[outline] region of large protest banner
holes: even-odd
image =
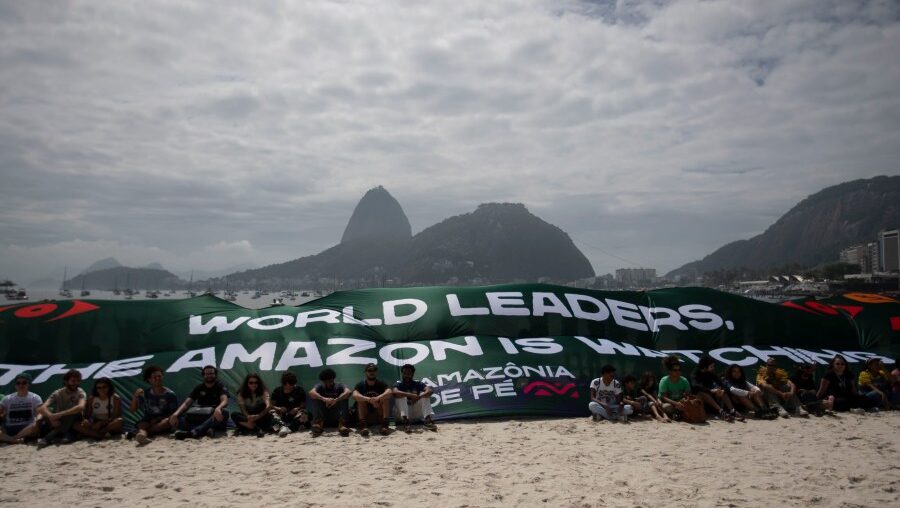
[[[82,371],[88,392],[95,378],[109,376],[127,400],[133,390],[144,385],[140,372],[147,365],[160,365],[165,371],[165,384],[183,396],[200,381],[199,368],[210,364],[220,368],[220,377],[233,391],[248,372],[258,372],[272,389],[285,369],[293,371],[307,390],[315,383],[318,372],[327,366],[336,369],[340,381],[351,385],[362,379],[362,366],[372,361],[380,366],[380,377],[390,382],[398,378],[401,364],[415,364],[418,376],[434,387],[433,405],[439,419],[502,415],[587,415],[588,385],[606,363],[616,366],[620,375],[650,371],[662,376],[661,357],[674,353],[692,365],[701,354],[709,354],[723,365],[740,364],[751,376],[770,355],[786,368],[805,360],[824,365],[836,353],[844,354],[857,373],[866,359],[877,355],[890,364],[900,351],[900,301],[880,295],[851,293],[822,300],[807,298],[774,304],[703,288],[677,288],[648,291],[599,291],[535,284],[480,287],[430,287],[341,291],[303,305],[250,310],[209,295],[181,300],[128,301],[73,300],[30,303],[0,307],[0,393],[11,393],[14,376],[25,371],[33,378],[32,390],[44,396],[62,384],[62,374],[72,367]]]

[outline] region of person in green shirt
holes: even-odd
[[[669,374],[662,377],[660,381],[658,390],[659,400],[663,403],[663,407],[666,413],[682,412],[684,407],[681,401],[683,397],[691,391],[691,386],[687,379],[681,375],[681,364],[678,358],[674,356],[669,356],[663,362]]]

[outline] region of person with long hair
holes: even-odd
[[[270,393],[258,373],[250,373],[244,379],[237,393],[236,399],[240,412],[233,413],[232,418],[239,433],[252,433],[259,437],[263,437],[265,433],[273,430],[273,417],[270,411],[272,407],[270,399]]]
[[[766,403],[761,389],[748,381],[743,368],[739,365],[734,364],[727,367],[723,378],[723,382],[728,391],[728,394],[734,406],[742,407],[754,416],[758,418],[769,418],[776,415],[772,414]]]
[[[818,399],[825,399],[832,396],[834,411],[848,411],[858,414],[864,413],[865,409],[873,408],[876,404],[857,394],[856,379],[848,366],[847,359],[838,353],[831,360],[828,365],[827,371],[820,382],[820,386],[817,395]]]
[[[75,427],[75,431],[82,435],[96,439],[101,439],[115,435],[121,434],[123,425],[121,399],[115,392],[115,388],[110,379],[105,377],[95,379],[90,396],[88,397],[85,409],[85,416],[80,425]]]
[[[283,437],[292,432],[296,432],[302,424],[308,424],[308,418],[305,410],[306,398],[306,393],[303,387],[299,386],[297,376],[289,370],[281,375],[281,386],[275,388],[271,394],[272,410],[280,421],[275,422],[276,428],[280,423],[280,427],[276,430],[279,436]]]
[[[821,400],[818,397],[818,384],[816,383],[814,375],[815,365],[810,362],[800,364],[790,379],[796,388],[798,397],[803,405],[808,411],[820,416],[831,410],[833,405],[833,397],[827,397]]]
[[[658,382],[654,373],[650,371],[646,371],[641,375],[639,388],[642,395],[646,397],[651,404],[650,409],[655,419],[665,423],[671,423],[672,421],[663,409],[663,405],[657,397],[658,391]]]

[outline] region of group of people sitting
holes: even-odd
[[[309,428],[314,436],[320,436],[326,426],[336,427],[343,437],[351,433],[350,424],[356,420],[358,433],[369,436],[368,425],[379,425],[381,435],[391,434],[390,421],[392,410],[398,427],[410,433],[412,422],[421,421],[425,429],[436,431],[430,399],[433,391],[426,384],[414,379],[415,367],[408,364],[401,367],[401,379],[391,386],[379,379],[377,365],[370,363],[364,367],[365,378],[352,389],[336,381],[336,373],[330,367],[320,371],[318,383],[308,392],[298,385],[297,375],[289,371],[282,373],[280,385],[270,392],[261,377],[254,372],[246,376],[234,396],[239,410],[230,415],[237,433],[261,436],[273,432],[283,437],[304,427]],[[63,376],[64,386],[51,393],[46,401],[29,390],[31,379],[26,373],[15,377],[16,392],[5,396],[0,403],[0,442],[13,444],[36,438],[38,446],[45,446],[54,442],[67,443],[82,436],[98,439],[121,435],[124,425],[122,400],[110,379],[102,377],[95,380],[89,397],[80,386],[82,374],[73,368]],[[125,434],[141,445],[149,444],[153,435],[173,433],[176,439],[197,438],[214,435],[216,431],[225,431],[229,420],[229,390],[218,378],[218,371],[213,365],[202,368],[202,380],[179,405],[177,395],[163,384],[163,368],[149,365],[142,373],[147,386],[134,391],[128,410],[139,415],[135,431]],[[349,401],[352,397],[356,404],[351,409]]]
[[[894,363],[894,368],[889,374],[880,358],[869,358],[858,377],[853,375],[844,356],[837,354],[830,360],[823,378],[816,382],[814,363],[800,363],[791,377],[771,358],[759,369],[754,384],[748,380],[741,365],[728,365],[721,377],[716,371],[716,362],[709,356],[700,357],[689,381],[682,373],[682,362],[675,356],[666,357],[663,362],[667,374],[657,382],[653,372],[644,372],[639,381],[634,375],[626,375],[621,380],[616,378],[616,369],[611,365],[603,366],[600,377],[591,381],[589,409],[594,419],[627,422],[629,416],[645,416],[667,423],[684,417],[688,397],[702,401],[703,409],[725,421],[744,420],[747,415],[761,419],[796,416],[804,417],[812,413],[820,416],[835,411],[849,411],[859,414],[869,411],[900,409],[900,360]]]

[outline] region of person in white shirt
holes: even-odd
[[[616,370],[612,365],[605,365],[601,370],[601,377],[593,380],[590,385],[590,398],[589,409],[595,421],[601,419],[605,420],[627,422],[627,417],[633,413],[633,407],[623,403],[623,392],[621,383],[614,378]]]
[[[0,428],[0,442],[15,444],[24,443],[25,439],[31,437],[36,437],[38,433],[37,416],[37,409],[43,402],[40,396],[29,391],[30,383],[30,377],[26,374],[19,374],[14,380],[16,392],[5,396],[0,402],[0,417],[4,418],[3,424]]]

